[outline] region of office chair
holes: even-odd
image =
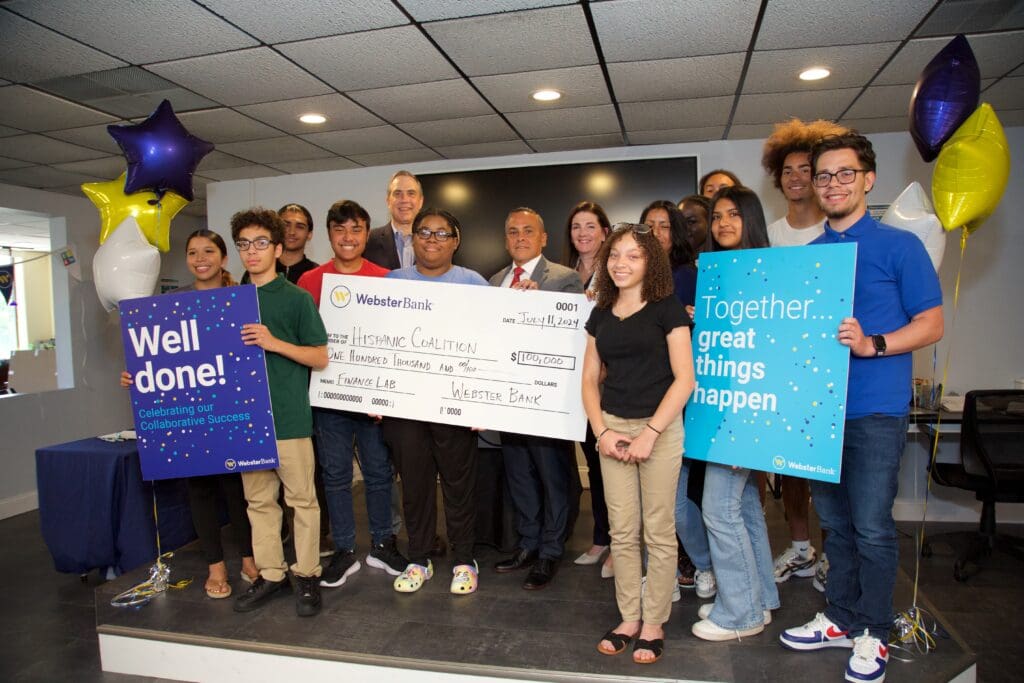
[[[1024,561],[1024,539],[996,533],[995,503],[1024,503],[1024,390],[977,390],[966,393],[962,418],[959,463],[935,463],[931,470],[932,479],[938,484],[974,491],[977,499],[983,503],[978,533],[969,533],[970,540],[967,549],[958,556],[954,564],[954,578],[960,582],[969,579],[968,565],[979,566],[996,548]],[[927,542],[922,547],[922,554],[928,556],[932,553]]]

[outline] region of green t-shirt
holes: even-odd
[[[324,325],[309,293],[289,281],[280,273],[273,281],[257,288],[261,321],[277,339],[293,344],[304,346],[323,346],[327,344],[327,335]],[[266,352],[266,361],[276,435],[278,440],[308,437],[312,435],[312,415],[308,396],[309,368],[277,353]]]

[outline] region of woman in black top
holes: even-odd
[[[618,224],[598,255],[597,303],[586,325],[588,337],[583,372],[583,401],[591,428],[597,436],[610,522],[617,602],[622,622],[604,635],[597,648],[602,654],[619,655],[635,637],[633,660],[644,665],[657,661],[663,650],[664,624],[669,618],[676,566],[674,503],[683,447],[681,412],[693,388],[694,378],[687,314],[673,292],[672,274],[667,256],[648,225]],[[642,557],[641,528],[648,554],[646,590],[641,594]],[[604,366],[603,392],[598,392]]]

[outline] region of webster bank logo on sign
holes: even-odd
[[[344,308],[348,306],[352,298],[352,294],[349,288],[343,285],[339,285],[332,289],[330,295],[330,300],[333,306],[337,308]]]
[[[362,305],[380,307],[429,311],[433,311],[433,302],[426,298],[417,298],[408,296],[400,297],[395,297],[386,295],[382,295],[355,293],[354,296],[357,304]]]

